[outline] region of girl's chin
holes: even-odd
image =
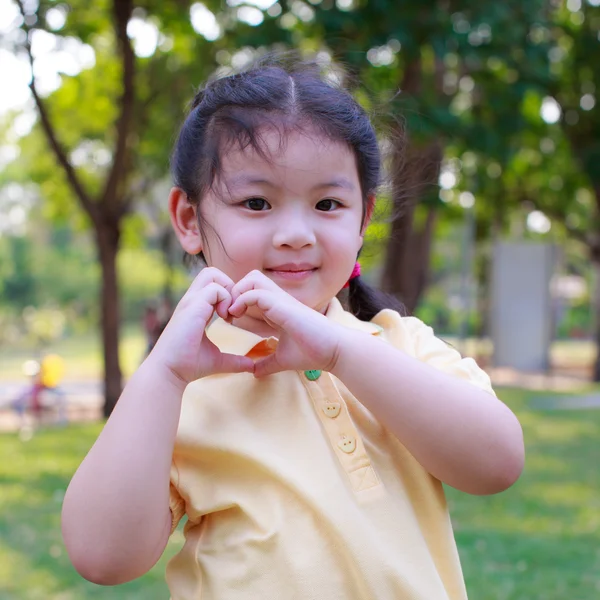
[[[295,293],[290,290],[285,290],[297,300],[306,306],[320,313],[325,314],[329,306],[331,299],[323,302],[322,298],[317,299],[309,294],[302,294],[301,292]]]

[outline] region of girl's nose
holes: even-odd
[[[279,220],[277,227],[273,236],[273,245],[277,247],[287,247],[295,249],[299,249],[308,246],[313,246],[316,242],[316,237],[313,229],[308,221],[300,216],[296,214]]]

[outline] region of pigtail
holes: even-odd
[[[348,294],[348,303],[349,311],[360,320],[365,321],[369,321],[383,309],[391,309],[396,311],[402,316],[407,316],[408,312],[403,303],[393,296],[370,286],[365,282],[362,277],[358,276],[349,281]]]

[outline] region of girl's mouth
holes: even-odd
[[[317,268],[295,270],[287,269],[278,268],[274,269],[266,269],[267,273],[268,273],[275,277],[290,281],[303,281],[309,278],[317,269]]]

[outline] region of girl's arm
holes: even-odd
[[[330,370],[401,442],[422,466],[432,475],[451,486],[470,494],[493,494],[504,490],[512,485],[520,475],[524,462],[524,448],[521,426],[511,410],[495,397],[471,384],[428,365],[385,342],[362,332],[346,329],[342,335],[334,365]]]
[[[170,535],[169,484],[171,459],[185,384],[162,365],[153,360],[151,355],[131,378],[104,429],[72,479],[65,496],[62,514],[62,528],[64,540],[73,565],[84,578],[99,584],[112,585],[131,580],[147,572],[161,556]]]
[[[253,372],[254,364],[249,358],[223,354],[205,336],[205,327],[215,311],[224,318],[228,318],[233,281],[217,269],[208,268],[201,271],[177,307],[169,323],[149,356],[128,383],[103,431],[73,477],[65,496],[62,514],[63,536],[70,559],[83,577],[99,584],[112,585],[134,579],[149,570],[163,553],[170,532],[169,489],[170,469],[183,392],[188,382],[213,373]]]
[[[490,494],[504,490],[517,479],[523,467],[524,451],[521,427],[513,413],[493,395],[416,359],[388,343],[369,334],[341,326],[296,300],[260,272],[251,272],[233,287],[230,314],[239,318],[251,307],[255,307],[269,324],[278,331],[279,341],[275,353],[257,362],[254,371],[255,377],[263,377],[284,370],[320,369],[336,375],[348,388],[400,441],[424,468],[441,481],[471,494]]]

